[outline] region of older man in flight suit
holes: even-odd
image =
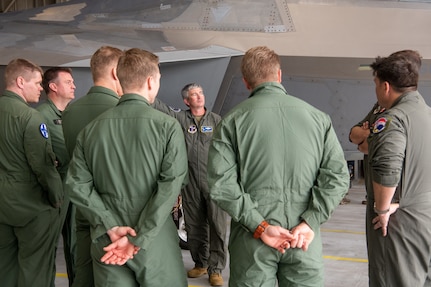
[[[184,110],[172,109],[159,100],[155,100],[154,107],[176,118],[181,125],[183,130],[187,149],[189,172],[189,183],[182,191],[182,197],[187,235],[187,242],[195,267],[188,271],[188,277],[195,278],[208,273],[210,285],[215,286],[222,286],[224,283],[221,275],[226,263],[226,248],[225,244],[227,227],[227,215],[210,198],[207,177],[207,167],[208,151],[215,128],[220,121],[222,117],[205,109],[205,96],[202,87],[194,82],[183,87],[181,94],[184,102],[190,109]]]

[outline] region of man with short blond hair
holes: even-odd
[[[55,261],[56,247],[60,229],[59,209],[62,205],[64,195],[61,177],[57,171],[55,161],[55,155],[52,149],[50,133],[45,120],[41,113],[30,107],[28,103],[38,103],[40,96],[43,70],[37,65],[25,59],[15,59],[10,61],[5,70],[5,78],[6,88],[0,99],[0,259],[0,280],[2,286],[51,286],[55,276]]]

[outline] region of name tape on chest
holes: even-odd
[[[209,133],[213,132],[213,127],[211,126],[201,126],[200,131],[203,133]],[[193,134],[197,132],[198,130],[197,126],[195,125],[190,125],[187,131],[189,132],[187,133]]]

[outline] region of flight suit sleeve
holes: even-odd
[[[405,129],[398,118],[390,114],[386,114],[377,119],[374,125],[375,126],[371,135],[369,150],[370,165],[372,180],[377,183],[387,187],[392,187],[397,186],[400,180],[404,160],[406,145],[406,134]]]
[[[146,250],[151,241],[155,238],[162,228],[170,215],[173,205],[179,194],[184,180],[188,173],[187,156],[184,137],[181,127],[177,121],[172,121],[164,126],[164,132],[167,142],[161,165],[161,169],[157,183],[157,188],[154,192],[141,213],[136,227],[137,237],[128,236],[130,241],[144,250]]]
[[[378,103],[377,102],[365,117],[364,119],[363,119],[355,125],[350,129],[349,138],[350,142],[351,141],[350,136],[351,133],[353,128],[358,127],[362,127],[363,123],[364,123],[370,120],[373,114],[374,114],[374,110],[378,107]],[[369,123],[370,125],[373,123]]]
[[[211,145],[209,149],[207,170],[208,176],[208,181],[211,199],[214,200],[219,207],[227,212],[235,221],[239,222],[243,225],[252,233],[260,223],[265,219],[257,209],[258,205],[243,188],[239,179],[239,167],[237,161],[237,149],[234,145],[235,141],[235,136],[228,127],[229,123],[226,124],[222,121],[217,127],[213,137]]]
[[[175,118],[179,117],[178,116],[178,112],[182,111],[181,110],[172,108],[157,98],[156,98],[151,106],[157,110],[162,112]]]
[[[315,230],[319,228],[321,224],[327,221],[330,217],[332,213],[338,205],[349,189],[350,177],[343,151],[330,121],[328,118],[321,121],[326,123],[326,132],[324,140],[324,145],[322,157],[315,184],[312,188],[312,195],[307,210],[302,214],[301,218],[306,221],[311,228]]]
[[[31,115],[24,132],[24,148],[27,159],[30,166],[42,188],[46,191],[48,200],[53,207],[57,208],[61,207],[64,197],[63,187],[61,178],[55,166],[55,155],[52,148],[49,131],[43,120],[43,116],[38,112],[34,111]]]
[[[114,220],[115,217],[106,206],[94,186],[94,182],[92,174],[87,164],[84,152],[84,148],[82,144],[84,135],[84,130],[78,136],[72,159],[70,163],[65,183],[66,190],[69,194],[71,200],[80,210],[84,216],[90,223],[94,229],[91,237],[94,239],[104,234],[112,227],[120,225]]]

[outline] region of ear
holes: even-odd
[[[184,101],[185,105],[189,107],[189,102],[188,98],[183,98],[183,103]]]
[[[54,91],[57,91],[57,87],[55,83],[51,82],[53,83],[49,83],[49,87],[52,91],[56,92]]]
[[[282,81],[282,72],[280,68],[277,73],[278,81],[278,83],[281,83]]]
[[[16,83],[19,88],[23,88],[24,83],[25,81],[23,77],[21,76],[20,76],[16,78]]]
[[[149,91],[150,90],[153,88],[152,82],[153,84],[154,78],[152,76],[148,76],[150,77],[147,77],[146,81],[145,81]]]
[[[252,90],[251,86],[249,84],[245,78],[242,78],[243,82],[245,85],[247,89],[248,90]]]
[[[385,81],[384,84],[384,89],[386,94],[388,94],[391,89],[391,86],[389,82]]]
[[[116,80],[118,80],[117,71],[116,72],[116,67],[114,67],[113,69],[112,67],[111,73],[112,77]]]

